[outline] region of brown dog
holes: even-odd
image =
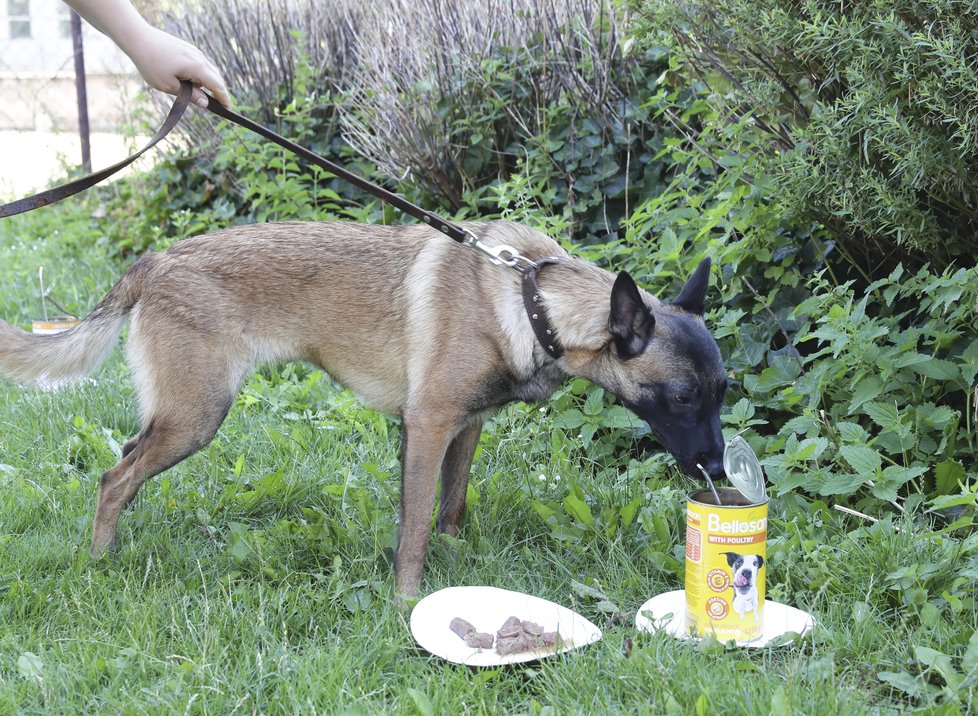
[[[418,593],[439,473],[442,483],[438,530],[457,535],[464,511],[467,481],[484,419],[495,408],[513,400],[535,401],[547,398],[567,374],[585,377],[610,391],[647,422],[687,473],[698,476],[697,462],[720,477],[723,444],[718,415],[727,382],[719,351],[701,319],[710,263],[704,260],[674,302],[665,305],[638,288],[627,274],[615,275],[568,255],[545,235],[510,222],[467,225],[487,247],[508,244],[530,259],[564,257],[540,271],[537,297],[564,352],[555,358],[538,342],[522,299],[520,275],[424,226],[372,226],[335,223],[291,223],[243,226],[183,241],[167,251],[141,256],[79,327],[55,336],[33,336],[0,321],[0,372],[19,380],[53,384],[85,376],[109,354],[127,317],[132,322],[126,350],[138,390],[142,430],[124,446],[122,461],[102,476],[91,549],[97,556],[113,545],[120,513],[145,482],[211,442],[249,371],[260,362],[299,360],[314,363],[377,409],[400,416],[403,423],[403,463],[400,538],[394,567],[402,594]]]

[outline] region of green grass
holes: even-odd
[[[98,481],[136,426],[133,389],[118,351],[91,381],[52,394],[0,381],[0,713],[553,713],[851,714],[900,712],[965,713],[977,707],[978,641],[974,588],[978,570],[978,537],[936,534],[917,516],[865,527],[797,495],[773,501],[767,578],[771,597],[814,612],[821,625],[813,638],[777,648],[745,651],[710,642],[693,645],[633,630],[634,611],[649,597],[682,585],[683,493],[689,486],[660,457],[638,462],[630,457],[631,437],[605,432],[586,451],[578,438],[554,427],[553,411],[515,404],[488,426],[473,470],[469,519],[459,540],[433,540],[422,589],[426,593],[454,585],[485,584],[532,593],[576,609],[604,629],[604,639],[587,648],[529,665],[479,671],[446,663],[421,651],[410,634],[407,615],[395,602],[390,564],[399,489],[398,424],[368,410],[305,366],[268,368],[253,376],[212,445],[149,483],[121,520],[119,550],[112,560],[92,561],[87,551]],[[98,229],[77,209],[59,211],[61,233],[44,233],[53,221],[45,212],[0,223],[0,315],[24,327],[37,312],[36,269],[43,262],[58,301],[83,314],[98,301],[122,268],[98,243]],[[638,500],[635,519],[622,518],[623,508]],[[625,448],[617,458],[602,452],[609,444]]]

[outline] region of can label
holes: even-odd
[[[712,636],[721,641],[749,641],[759,638],[763,631],[763,611],[765,595],[765,570],[768,503],[750,504],[736,489],[718,488],[721,504],[717,506],[709,489],[690,494],[687,506],[686,559],[685,584],[687,631],[697,636]]]

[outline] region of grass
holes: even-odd
[[[773,501],[767,580],[772,597],[813,612],[821,624],[814,637],[776,648],[745,651],[708,641],[695,645],[633,630],[634,611],[649,597],[681,586],[684,482],[662,459],[634,460],[629,436],[608,430],[586,450],[574,436],[555,429],[552,409],[514,404],[487,427],[473,471],[469,519],[459,540],[433,540],[422,589],[426,593],[457,584],[487,584],[532,593],[576,609],[605,630],[598,644],[532,665],[480,670],[449,664],[423,652],[410,635],[408,615],[395,604],[390,563],[399,490],[398,423],[369,411],[306,366],[265,368],[252,377],[213,444],[148,484],[120,524],[120,548],[112,560],[92,561],[87,550],[99,475],[115,462],[118,446],[136,430],[134,395],[119,351],[91,381],[54,393],[0,383],[0,713],[520,713],[761,714],[966,713],[977,706],[978,646],[974,583],[978,573],[978,538],[937,535],[915,518],[864,526],[797,495]],[[97,225],[72,207],[0,222],[0,316],[24,326],[37,311],[36,268],[42,262],[58,301],[83,314],[99,300],[123,267],[99,243]],[[638,499],[639,509],[633,520],[622,518],[622,508]],[[611,444],[626,448],[613,458],[601,450]],[[589,507],[583,517],[575,494]]]

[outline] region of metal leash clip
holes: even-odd
[[[493,246],[486,246],[471,231],[466,231],[467,238],[464,244],[478,250],[488,256],[491,262],[496,265],[502,265],[512,268],[522,274],[528,269],[535,266],[535,262],[520,254],[517,249],[505,244]]]

